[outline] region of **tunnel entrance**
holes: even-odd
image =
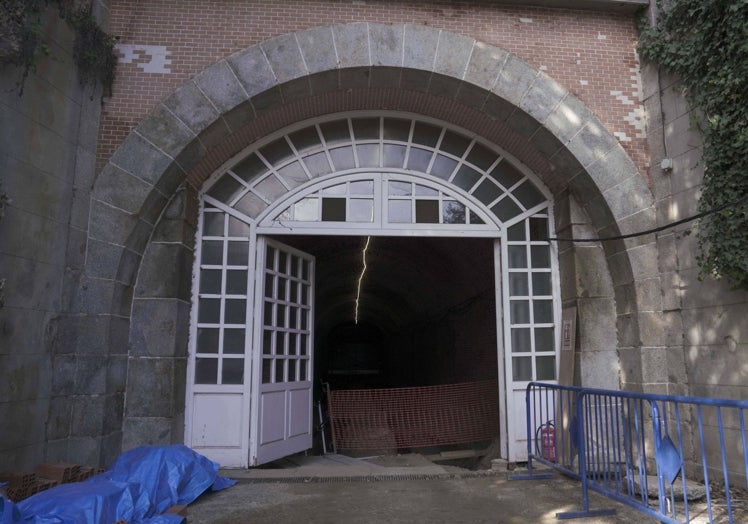
[[[302,235],[273,237],[278,241],[315,256],[314,369],[317,428],[326,430],[326,446],[322,445],[321,433],[315,436],[313,452],[318,454],[333,449],[348,454],[426,452],[430,454],[472,448],[479,456],[498,436],[499,410],[494,255],[494,240],[486,238],[392,237]],[[342,390],[357,390],[352,395]]]
[[[420,386],[497,379],[497,352],[495,292],[492,239],[480,238],[305,236],[276,236],[282,242],[316,256],[315,331],[315,379],[330,383],[333,389]],[[368,241],[363,279],[363,250]]]

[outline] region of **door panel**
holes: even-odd
[[[258,241],[258,282],[263,283],[255,301],[256,321],[258,326],[255,347],[262,349],[253,354],[253,417],[250,434],[250,465],[259,465],[310,448],[312,444],[312,349],[314,257],[272,240],[261,237]]]

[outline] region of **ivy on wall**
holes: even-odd
[[[748,0],[669,0],[656,24],[642,27],[638,49],[642,56],[655,62],[680,78],[690,103],[701,115],[694,121],[701,129],[704,139],[703,157],[705,170],[699,206],[701,212],[723,208],[719,212],[711,213],[700,221],[698,234],[700,277],[710,275],[727,278],[741,288],[748,289]]]
[[[20,68],[21,76],[17,84],[20,96],[23,92],[23,87],[29,72],[34,71],[40,57],[51,55],[50,47],[44,37],[42,27],[42,16],[51,4],[57,7],[60,17],[68,23],[75,33],[73,57],[77,67],[81,83],[94,85],[100,82],[104,89],[104,95],[110,95],[117,61],[114,51],[115,40],[101,29],[91,14],[91,2],[84,0],[0,0],[0,63],[10,63]]]

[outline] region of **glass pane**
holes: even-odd
[[[265,325],[274,325],[273,309],[273,303],[269,301],[264,302],[263,319]]]
[[[223,262],[223,241],[219,241],[203,240],[202,245],[201,260],[201,264],[206,265],[221,265]]]
[[[250,229],[249,225],[239,220],[232,216],[229,216],[229,220],[228,231],[229,236],[242,237],[248,237]]]
[[[412,196],[412,184],[408,182],[389,181],[388,186],[388,194],[392,196]]]
[[[446,131],[440,145],[440,149],[458,157],[462,157],[464,153],[470,145],[471,140],[461,135],[459,135],[451,131]]]
[[[364,144],[362,145],[358,145],[356,150],[359,167],[379,167],[380,163],[379,154],[379,144]]]
[[[237,358],[231,358],[229,359],[224,359],[222,367],[222,384],[243,384],[244,368],[244,360]]]
[[[285,138],[281,138],[263,147],[259,150],[262,156],[264,156],[272,166],[292,157],[293,153]]]
[[[227,262],[228,265],[237,265],[246,266],[248,262],[248,256],[249,242],[243,241],[228,241]]]
[[[355,181],[350,183],[349,188],[349,194],[359,196],[373,196],[374,192],[374,185],[373,181],[363,180],[365,181]]]
[[[388,221],[391,223],[412,223],[412,219],[411,200],[390,200],[388,203]]]
[[[373,117],[371,118],[358,118],[352,120],[352,124],[355,140],[379,139],[379,118]]]
[[[553,323],[553,304],[551,300],[534,300],[533,305],[534,323]]]
[[[267,172],[267,165],[254,154],[253,154],[232,168],[232,172],[244,180],[248,182],[258,176]]]
[[[517,273],[513,272],[509,274],[509,287],[511,296],[525,296],[529,295],[528,276],[526,273]]]
[[[300,258],[296,256],[292,255],[291,258],[290,276],[298,276],[300,269]]]
[[[281,304],[277,305],[276,325],[279,327],[286,327],[286,306]]]
[[[415,184],[415,196],[419,196],[438,197],[439,191],[433,188],[421,185]]]
[[[307,260],[303,260],[302,263],[302,269],[301,278],[308,281],[310,277],[310,262]]]
[[[411,124],[411,121],[402,119],[384,118],[383,137],[386,140],[395,140],[405,142],[409,141],[409,136]]]
[[[246,295],[247,289],[247,271],[243,270],[227,270],[226,294],[242,295]]]
[[[526,240],[525,227],[525,222],[520,222],[508,228],[508,241],[522,241]]]
[[[531,248],[531,263],[533,268],[550,268],[550,251],[548,245],[532,245]]]
[[[402,168],[405,160],[406,148],[405,146],[385,144],[383,150],[383,162],[382,160],[383,167],[398,168]]]
[[[268,269],[273,270],[275,267],[275,258],[276,250],[268,245],[266,252],[266,263],[265,267]]]
[[[513,194],[527,210],[528,209],[545,201],[545,199],[541,192],[528,180],[512,191]]]
[[[307,379],[307,371],[308,361],[304,360],[300,360],[298,365],[299,369],[299,381],[306,381]]]
[[[324,195],[345,195],[347,191],[347,186],[344,182],[343,184],[338,184],[325,188],[320,192]]]
[[[552,295],[551,277],[551,273],[532,273],[533,295]]]
[[[351,199],[349,202],[349,221],[354,222],[373,222],[374,204],[373,199]]]
[[[472,224],[483,224],[485,223],[482,218],[480,218],[477,214],[472,211],[470,211],[469,216],[471,225]]]
[[[540,352],[545,351],[554,351],[554,328],[550,327],[545,327],[541,328],[535,328],[535,350]]]
[[[281,168],[277,171],[280,178],[284,180],[291,187],[296,187],[308,181],[308,178],[306,173],[299,162],[293,162]]]
[[[273,331],[269,330],[264,330],[263,334],[262,353],[265,355],[273,355]]]
[[[466,224],[466,210],[464,204],[454,201],[444,201],[443,206],[442,221],[446,224]]]
[[[439,223],[439,202],[436,200],[418,200],[415,202],[416,208],[416,223]]]
[[[209,195],[222,202],[229,202],[235,199],[240,193],[244,191],[246,187],[230,175],[225,173],[219,180],[208,192]]]
[[[284,332],[275,332],[275,355],[285,355],[287,350],[286,349],[286,341]]]
[[[355,166],[354,156],[352,148],[350,146],[346,147],[338,148],[330,150],[330,155],[334,168],[339,171],[354,168]]]
[[[294,282],[290,282],[290,288],[289,301],[293,303],[297,303],[298,301],[298,289],[301,284]]]
[[[419,122],[415,122],[413,137],[413,142],[431,147],[435,147],[441,132],[441,128],[436,126]]]
[[[346,221],[346,198],[330,198],[326,197],[322,199],[322,221],[335,221],[342,222]]]
[[[205,212],[203,219],[203,236],[224,236],[224,213],[209,213]]]
[[[221,293],[222,275],[222,271],[217,269],[202,269],[200,272],[200,293],[207,294],[217,294]]]
[[[299,153],[318,147],[321,143],[315,126],[311,126],[290,134],[289,137],[295,148]]]
[[[516,203],[511,198],[507,197],[499,201],[496,205],[491,208],[491,211],[502,221],[507,221],[519,215],[522,211]]]
[[[530,328],[512,328],[511,332],[512,348],[512,352],[516,353],[521,352],[531,352],[532,350]]]
[[[548,238],[548,219],[544,217],[532,217],[529,219],[530,239],[532,241],[546,241]]]
[[[244,324],[246,321],[246,299],[227,299],[225,302],[225,315],[224,322],[228,324]]]
[[[526,246],[522,245],[516,246],[509,245],[508,248],[509,268],[527,268],[527,253]]]
[[[301,322],[300,329],[304,331],[308,329],[308,319],[309,311],[305,309],[301,309],[300,312],[300,318]],[[303,338],[302,339],[302,349],[304,348],[303,343],[304,345]]]
[[[536,366],[537,380],[555,380],[556,376],[555,369],[555,356],[540,356],[536,358]]]
[[[198,328],[197,333],[197,347],[196,349],[197,353],[212,353],[217,354],[219,345],[219,328]]]
[[[432,151],[415,148],[411,148],[408,158],[407,169],[424,173],[427,171],[433,153]]]
[[[265,277],[265,294],[264,292],[265,297],[273,297],[275,289],[274,288],[274,283],[275,277],[271,274],[266,274]]]
[[[521,174],[515,167],[505,160],[503,160],[491,171],[490,175],[502,185],[503,187],[508,189],[522,179],[524,175]]]
[[[327,153],[321,152],[305,157],[303,160],[312,178],[331,173],[332,169],[327,158]]]
[[[195,367],[195,384],[217,384],[217,380],[218,358],[196,358]]]
[[[224,329],[223,352],[229,354],[243,354],[245,349],[245,329]]]
[[[504,192],[490,180],[486,179],[478,186],[472,194],[475,197],[484,204],[488,205],[499,197]]]
[[[525,300],[512,300],[510,303],[510,316],[512,324],[526,324],[530,322],[529,305],[529,301]]]
[[[289,360],[288,361],[288,379],[286,379],[290,382],[293,382],[297,380],[297,374],[296,365],[297,361],[295,359],[291,359]]]
[[[288,351],[289,355],[298,355],[298,337],[297,333],[289,333],[288,347]]]
[[[275,366],[275,378],[274,383],[281,383],[285,381],[284,370],[285,364],[285,360],[276,359]]]
[[[456,185],[468,192],[476,183],[480,179],[482,175],[473,169],[463,165],[458,171],[453,180]],[[489,182],[490,186],[486,186],[488,191],[491,186],[495,187],[495,185]]]
[[[262,383],[270,383],[272,379],[273,363],[273,359],[263,359],[262,366]]]
[[[278,264],[277,269],[278,273],[284,274],[288,274],[288,254],[283,251],[278,251]]]
[[[513,373],[513,381],[528,381],[532,380],[532,357],[512,357]]]
[[[287,294],[288,280],[285,278],[279,278],[278,283],[277,298],[280,300],[287,300]]]
[[[289,327],[292,329],[297,329],[298,327],[298,313],[299,309],[300,308],[296,307],[291,306],[293,307],[289,307]]]
[[[220,322],[220,299],[200,298],[198,308],[198,323],[209,323],[216,324]]]
[[[347,120],[337,120],[339,121],[327,122],[319,125],[323,135],[328,146],[341,143],[350,142],[351,139]]]
[[[433,175],[446,180],[451,176],[457,166],[458,162],[448,157],[441,155],[437,155],[432,166],[431,173]]]
[[[302,285],[301,290],[301,298],[300,303],[303,305],[309,305],[309,286],[307,285]]]
[[[466,160],[480,169],[485,171],[495,162],[498,157],[497,154],[481,144],[476,143],[473,146],[469,154],[467,155]]]
[[[301,221],[315,221],[319,219],[318,207],[319,203],[318,199],[314,197],[308,197],[310,198],[305,198],[294,204],[293,208],[294,210],[294,220]]]
[[[300,334],[299,337],[299,353],[302,357],[307,355],[307,347],[308,335],[304,334]]]

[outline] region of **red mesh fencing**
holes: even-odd
[[[499,435],[498,383],[494,380],[434,386],[378,389],[330,391],[328,396],[330,420],[333,440],[337,449],[377,449],[412,448],[463,443],[494,439]]]

